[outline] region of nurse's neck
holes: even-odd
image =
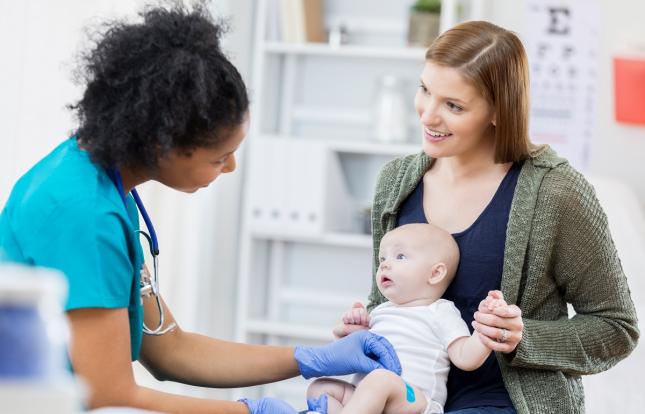
[[[125,167],[118,169],[121,177],[124,193],[127,194],[134,188],[139,185],[151,179],[148,175],[141,172],[140,171]]]

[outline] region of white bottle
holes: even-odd
[[[386,75],[379,79],[372,111],[373,139],[385,143],[400,143],[405,142],[408,138],[408,125],[407,120],[409,116],[408,97],[403,93],[401,79],[391,75]]]

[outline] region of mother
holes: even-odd
[[[627,283],[607,225],[607,220],[590,184],[566,161],[547,146],[533,146],[528,136],[529,104],[528,60],[517,35],[487,22],[467,22],[445,32],[429,47],[414,104],[422,127],[422,152],[394,160],[384,167],[379,176],[373,205],[374,269],[378,269],[378,246],[385,232],[403,224],[429,221],[452,233],[461,250],[458,274],[443,297],[453,301],[487,346],[496,352],[477,370],[469,373],[452,366],[449,376],[446,411],[462,413],[584,413],[584,393],[580,376],[606,370],[628,355],[636,345],[639,335],[636,316]],[[509,305],[489,314],[477,309],[478,302],[493,290],[501,290]],[[384,301],[374,282],[368,309]],[[571,304],[576,314],[569,319],[566,304]]]

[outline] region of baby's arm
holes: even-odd
[[[491,350],[482,343],[476,331],[473,335],[466,337],[461,337],[455,340],[449,345],[448,350],[449,357],[452,363],[459,368],[465,371],[472,371],[480,367],[487,358],[491,351]]]
[[[448,352],[451,362],[459,368],[465,371],[471,371],[480,367],[488,357],[491,351],[487,346],[485,346],[479,338],[479,334],[475,331],[470,337],[461,337],[453,341],[448,348]],[[499,306],[505,306],[506,304],[504,300],[489,295],[479,304],[479,311],[490,313],[495,308]]]

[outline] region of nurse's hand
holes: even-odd
[[[368,373],[375,369],[383,368],[400,375],[401,371],[400,362],[392,346],[387,339],[367,331],[359,331],[351,334],[327,345],[318,347],[296,347],[294,355],[302,376],[307,379],[312,377],[345,375],[355,373]]]
[[[250,414],[298,414],[298,412],[288,404],[283,401],[276,399],[267,397],[257,400],[242,399],[238,401],[245,403],[249,409]]]
[[[307,403],[309,412],[313,412],[321,414],[328,414],[328,398],[326,394],[323,394],[318,398],[307,399]]]

